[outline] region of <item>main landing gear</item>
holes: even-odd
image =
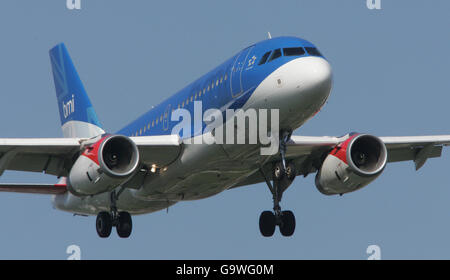
[[[286,148],[286,144],[289,139],[290,135],[289,133],[284,133],[280,140],[280,151],[281,161],[274,163],[272,176],[273,186],[261,168],[260,171],[266,182],[273,196],[273,211],[265,211],[260,215],[259,226],[261,234],[265,237],[269,237],[274,234],[276,226],[278,226],[281,234],[284,236],[292,236],[295,231],[296,223],[295,217],[292,211],[281,211],[280,202],[281,201],[283,192],[288,188],[295,178],[296,174],[295,165],[291,162],[286,162],[285,156]]]
[[[118,195],[114,190],[111,194],[111,208],[110,212],[104,211],[100,212],[97,216],[96,223],[96,228],[98,235],[102,238],[106,238],[110,236],[112,229],[112,227],[116,227],[117,233],[121,238],[128,238],[132,231],[132,220],[131,215],[127,212],[123,211],[119,212],[116,206],[116,202],[120,193],[120,191]]]

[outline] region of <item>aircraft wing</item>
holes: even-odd
[[[0,176],[6,170],[11,170],[35,172],[42,172],[60,177],[67,176],[74,162],[79,155],[81,151],[87,144],[90,139],[74,138],[0,138]],[[181,141],[178,135],[164,135],[157,136],[129,137],[138,147],[142,163],[150,166],[154,164],[158,166],[165,166],[176,160],[182,151],[182,146]],[[0,184],[0,191],[5,190],[14,185],[9,185],[2,187]],[[26,185],[22,185],[22,189],[26,189]]]
[[[64,184],[0,184],[0,192],[13,192],[18,193],[41,194],[62,194],[66,192],[68,187]]]
[[[435,136],[411,136],[389,137],[378,137],[383,141],[386,146],[388,154],[387,162],[413,161],[417,170],[423,166],[428,158],[433,158],[440,157],[443,147],[450,145],[450,135],[437,135]],[[310,136],[292,136],[286,147],[286,159],[296,161],[297,175],[301,175],[306,176],[311,173],[316,172],[320,167],[324,159],[334,147],[348,139],[348,135],[341,137],[319,136],[320,137]],[[255,173],[238,184],[235,187],[264,182],[264,179],[259,172]],[[263,168],[268,176],[271,177],[270,171],[272,162],[279,160],[279,155],[267,162]]]
[[[389,137],[378,137],[385,143],[388,153],[388,162],[408,161],[413,160],[416,164],[416,168],[418,169],[424,165],[420,162],[429,158],[440,157],[443,145],[444,146],[450,145],[450,135],[439,135],[435,136],[411,136]],[[309,160],[315,160],[319,156],[323,156],[323,153],[331,151],[336,145],[346,140],[346,137],[326,137],[292,136],[290,141],[287,145],[287,158],[291,157],[306,156],[310,158]],[[425,152],[419,154],[420,150]]]

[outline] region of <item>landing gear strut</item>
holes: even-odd
[[[117,194],[114,190],[111,194],[111,203],[110,212],[104,211],[100,212],[97,216],[96,223],[96,228],[98,235],[102,238],[106,238],[110,236],[113,226],[116,227],[117,233],[121,238],[128,238],[132,231],[132,220],[131,215],[127,212],[123,211],[119,212],[117,209],[116,202],[118,198],[122,191],[119,191]]]
[[[292,236],[295,230],[296,222],[295,217],[292,211],[282,211],[280,204],[283,192],[286,190],[295,178],[296,174],[295,165],[291,162],[287,162],[285,157],[286,149],[286,144],[290,137],[290,133],[283,133],[280,138],[280,153],[281,161],[276,162],[273,167],[273,172],[272,176],[273,182],[273,186],[261,168],[260,171],[266,182],[273,196],[273,211],[265,211],[260,215],[259,224],[261,234],[266,237],[270,237],[274,234],[276,226],[278,226],[280,231],[283,236]]]

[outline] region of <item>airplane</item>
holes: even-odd
[[[0,184],[0,191],[52,195],[52,203],[57,209],[80,215],[96,215],[96,230],[99,237],[108,238],[114,226],[119,237],[128,238],[132,231],[132,216],[163,210],[180,201],[189,201],[207,198],[227,190],[259,183],[266,184],[273,198],[273,210],[262,212],[259,218],[259,230],[264,237],[272,237],[277,227],[283,237],[293,236],[297,224],[293,212],[281,209],[282,196],[297,176],[315,173],[315,186],[323,195],[341,195],[359,190],[376,179],[390,162],[413,161],[417,170],[430,158],[440,157],[444,146],[450,145],[450,135],[385,137],[352,132],[340,137],[324,136],[295,136],[293,132],[318,113],[327,101],[332,89],[332,70],[329,62],[313,43],[300,38],[287,36],[267,39],[247,47],[147,112],[117,132],[108,132],[101,124],[64,44],[58,44],[49,51],[63,135],[61,138],[0,138],[0,175],[9,170],[46,173],[60,178],[57,184]],[[278,111],[278,130],[269,136],[277,140],[276,153],[261,155],[262,143],[220,144],[196,143],[196,139],[214,133],[201,118],[201,128],[172,132],[178,123],[172,119],[176,112],[183,109],[195,115],[196,102],[202,102],[201,114],[214,107],[221,112],[228,110],[270,109]]]

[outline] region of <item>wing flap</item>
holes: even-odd
[[[41,172],[57,176],[66,176],[67,173],[64,167],[65,158],[70,156],[74,153],[61,154],[60,156],[56,156],[43,153],[39,154],[35,153],[21,153],[16,155],[13,159],[11,159],[5,167],[5,170],[25,171],[30,172]]]
[[[81,142],[84,139],[76,138],[0,138],[0,176],[6,170],[11,170],[37,172],[43,172],[58,176],[66,175],[63,166],[64,160],[71,157],[80,150]]]
[[[388,150],[388,162],[410,161],[410,160],[414,161],[416,170],[420,169],[426,162],[430,158],[441,157],[443,146],[447,146],[450,145],[450,135],[437,135],[435,136],[411,136],[389,137],[379,137],[385,144]]]
[[[388,151],[388,162],[413,161],[416,160],[418,154],[421,150],[422,148],[407,147],[403,147],[401,148],[390,148]],[[434,158],[439,157],[441,156],[443,147],[441,146],[431,146],[431,150],[426,154],[426,158]]]

